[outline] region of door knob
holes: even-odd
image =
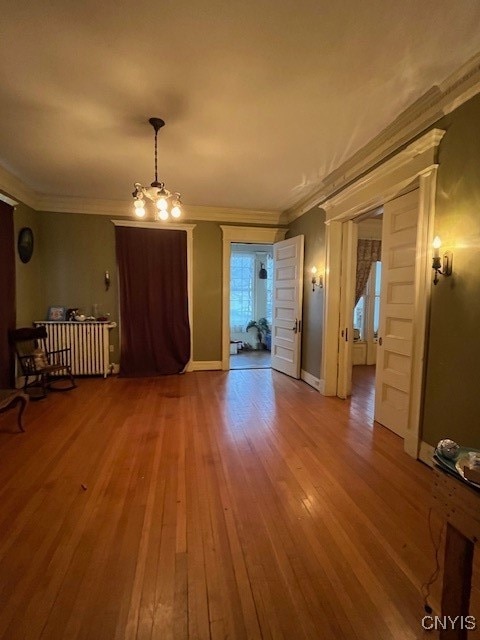
[[[378,341],[379,346],[382,346],[383,341],[381,336]]]
[[[297,333],[298,329],[298,321],[296,318],[295,323],[295,324],[293,328],[292,329],[293,332],[296,333]]]

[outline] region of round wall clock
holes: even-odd
[[[32,257],[34,246],[34,238],[32,229],[28,227],[24,227],[19,231],[18,242],[17,248],[20,259],[23,263],[28,263]]]

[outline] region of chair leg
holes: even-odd
[[[19,397],[16,402],[20,405],[18,414],[17,419],[18,425],[21,432],[25,432],[25,429],[23,423],[23,414],[25,410],[28,403],[28,396],[23,396],[25,397]]]

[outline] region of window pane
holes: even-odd
[[[354,329],[358,329],[360,333],[360,338],[363,339],[363,330],[364,316],[365,300],[363,295],[359,300],[354,310],[354,314],[353,323]]]
[[[380,261],[375,262],[375,296],[380,296],[381,288],[381,280],[382,266]]]
[[[375,262],[375,296],[374,303],[373,326],[374,336],[377,337],[378,335],[379,325],[380,303],[381,283],[382,267],[380,261]]]
[[[379,296],[375,296],[374,307],[374,319],[373,324],[374,336],[376,337],[378,336],[379,322],[380,302],[380,298]]]
[[[253,309],[254,301],[253,297],[254,287],[254,266],[255,262],[253,254],[246,254],[232,253],[231,259],[230,314],[230,323],[232,330],[239,331],[243,331],[250,320],[254,319],[253,316]]]

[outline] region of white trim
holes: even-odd
[[[338,344],[340,313],[340,298],[341,276],[342,222],[338,221],[332,221],[327,225],[325,237],[326,249],[324,300],[324,308],[322,342],[321,378],[324,382],[323,394],[327,396],[337,396]],[[334,292],[333,296],[330,292]]]
[[[192,361],[189,366],[188,369],[189,372],[202,371],[218,370],[222,370],[222,361]]]
[[[319,391],[321,383],[321,380],[306,371],[302,369],[301,371],[301,375],[300,376],[302,380],[317,391]]]
[[[118,226],[162,230],[180,230],[190,232],[195,228],[196,224],[189,224],[164,222],[157,222],[129,220],[110,220],[116,226]]]
[[[396,119],[352,156],[324,178],[314,193],[286,211],[289,224],[314,206],[319,205],[331,196],[387,158],[438,121],[441,117],[453,111],[480,92],[480,54],[479,52],[437,86],[431,88],[419,99],[407,107]]]
[[[0,201],[1,201],[9,205],[14,207],[18,205],[19,204],[18,201],[15,200],[1,193],[0,194]]]
[[[349,220],[379,206],[397,196],[402,189],[407,188],[414,178],[431,167],[436,165],[436,150],[445,133],[443,130],[434,129],[387,161],[321,205],[326,212],[326,219],[327,223],[331,220]]]
[[[412,373],[408,427],[404,442],[405,451],[416,458],[420,444],[421,409],[423,394],[425,343],[431,284],[431,268],[429,262],[429,249],[431,241],[434,214],[437,165],[435,164],[436,150],[444,134],[442,130],[433,130],[389,160],[329,200],[324,206],[327,212],[326,256],[327,254],[324,318],[322,377],[325,381],[325,395],[337,395],[339,361],[337,348],[340,331],[340,311],[339,307],[340,289],[339,275],[342,269],[341,243],[342,239],[342,223],[353,219],[370,210],[383,204],[406,190],[419,186],[418,234],[416,268],[414,328],[415,341],[412,357]]]
[[[194,350],[193,333],[193,230],[196,225],[194,224],[168,223],[164,224],[157,222],[130,221],[118,220],[110,221],[116,226],[152,229],[163,231],[169,231],[176,230],[185,231],[187,235],[187,282],[188,310],[190,330],[190,359],[186,366],[185,370],[189,370],[191,365]]]
[[[230,328],[229,324],[230,314],[230,269],[231,247],[231,242],[245,242],[249,243],[270,244],[284,239],[286,233],[289,229],[274,227],[267,228],[261,227],[249,227],[229,225],[220,225],[223,234],[222,269],[223,278],[222,285],[222,370],[229,370],[230,354]]]
[[[433,456],[435,449],[433,446],[423,441],[421,441],[419,450],[418,459],[423,462],[429,466],[433,468],[434,467]]]
[[[28,206],[36,209],[39,196],[19,178],[0,165],[0,190],[12,198],[22,202]]]

